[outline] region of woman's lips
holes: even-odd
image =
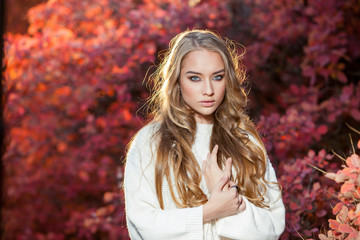
[[[201,101],[200,104],[204,107],[212,107],[215,103],[215,101]]]

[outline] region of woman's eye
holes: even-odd
[[[223,79],[223,75],[218,75],[213,78],[215,80],[222,80]]]
[[[201,79],[197,76],[193,76],[189,78],[191,79],[190,80],[194,81],[198,81]]]

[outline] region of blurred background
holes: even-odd
[[[123,239],[128,239],[124,209],[124,201],[121,184],[126,146],[132,137],[144,124],[144,110],[140,108],[145,102],[152,84],[146,82],[146,77],[155,69],[160,51],[167,49],[169,40],[183,30],[197,28],[213,30],[245,46],[247,51],[244,59],[251,87],[249,113],[261,132],[271,160],[283,189],[283,199],[286,206],[286,230],[280,239],[317,239],[334,233],[337,239],[344,239],[354,232],[358,235],[360,223],[360,188],[357,179],[360,164],[352,166],[345,158],[359,151],[360,111],[360,1],[356,0],[301,0],[81,0],[7,0],[7,32],[4,37],[6,55],[5,110],[7,150],[3,158],[5,183],[2,227],[2,240]],[[354,168],[351,176],[356,180],[346,187],[324,176],[322,170],[335,173],[346,165]],[[333,220],[340,210],[345,218]]]

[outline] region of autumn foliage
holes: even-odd
[[[315,238],[327,239],[324,234],[349,237],[348,228],[329,219],[345,217],[354,229],[358,186],[343,177],[345,184],[341,187],[312,166],[335,173],[341,168],[341,161],[332,155],[330,150],[350,155],[349,131],[354,142],[360,138],[345,125],[360,129],[360,44],[360,2],[355,0],[304,1],[256,0],[233,1],[201,0],[50,0],[28,10],[29,27],[26,35],[6,34],[6,55],[7,59],[6,102],[5,117],[7,121],[8,146],[4,161],[6,168],[6,195],[4,239],[128,239],[125,223],[124,203],[121,183],[126,145],[144,121],[144,109],[140,109],[151,85],[143,83],[144,78],[151,73],[158,62],[157,54],[167,48],[168,41],[179,32],[188,28],[210,28],[247,46],[245,61],[251,86],[249,113],[257,123],[283,189],[283,199],[287,209],[286,226],[282,239]],[[355,171],[358,159],[353,154],[343,171]],[[344,198],[344,188],[351,189],[354,202]],[[338,193],[343,206],[337,199]]]
[[[325,176],[337,182],[342,184],[338,196],[339,202],[333,207],[333,213],[337,217],[334,219],[329,219],[329,229],[326,234],[320,234],[319,237],[322,240],[326,240],[337,239],[341,240],[360,239],[360,159],[359,155],[354,152],[351,156],[347,157],[346,162],[343,158],[344,163],[341,170],[336,173],[326,173]],[[358,149],[360,149],[360,140],[357,145]]]

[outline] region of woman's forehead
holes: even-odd
[[[224,62],[222,56],[216,51],[210,51],[206,49],[199,49],[197,50],[193,50],[186,54],[181,63],[181,68],[200,68],[205,70],[207,69],[220,68],[224,69]]]

